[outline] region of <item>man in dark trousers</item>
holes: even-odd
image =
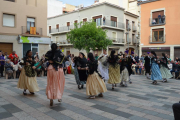
[[[150,75],[151,63],[151,59],[150,55],[151,57],[151,52],[147,52],[148,55],[144,58],[145,62],[144,67],[145,65],[146,75],[147,79],[150,79]]]
[[[137,63],[139,63],[139,56],[136,54],[134,58]]]
[[[178,103],[173,104],[172,109],[173,107],[174,116],[174,120],[180,120],[180,102]]]

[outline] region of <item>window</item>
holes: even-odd
[[[87,18],[86,18],[82,20],[84,21],[82,22],[87,22]]]
[[[70,26],[70,22],[67,22],[67,26]]]
[[[6,1],[15,2],[15,0],[3,0]]]
[[[129,26],[129,21],[130,20],[126,19],[126,27],[128,30]]]
[[[76,21],[75,19],[74,23],[78,23],[77,19]]]
[[[165,19],[164,10],[160,11],[154,12],[152,14],[152,24],[161,24],[165,23]]]
[[[56,24],[56,29],[59,29],[59,24]]]
[[[35,27],[35,18],[27,18],[27,31],[29,32],[31,27]]]
[[[111,26],[113,27],[117,27],[117,17],[115,17],[111,16]]]
[[[163,42],[164,40],[164,29],[153,29],[155,30],[151,30],[153,31],[152,34],[152,42]]]
[[[27,51],[30,50],[32,51],[33,57],[36,53],[37,51],[38,53],[38,44],[36,44],[24,43],[23,46],[23,56],[25,57]]]
[[[51,26],[49,26],[49,33],[51,33]]]
[[[113,42],[117,41],[116,38],[117,40],[116,36],[116,32],[112,32],[112,36]]]
[[[93,18],[94,22],[96,22],[96,25],[99,26],[101,25],[102,19],[102,15],[94,17]]]
[[[15,15],[7,14],[3,14],[3,26],[11,27],[15,27]]]

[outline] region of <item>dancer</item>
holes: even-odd
[[[86,85],[87,77],[87,69],[86,71],[87,63],[87,59],[86,59],[84,54],[81,52],[80,51],[79,55],[77,67],[78,71],[79,78],[80,82],[77,82],[78,86],[79,89],[83,89],[84,85],[85,83]]]
[[[88,61],[88,68],[87,68],[89,72],[88,72],[89,74],[87,79],[86,88],[86,93],[89,97],[90,96],[91,99],[94,99],[97,94],[99,97],[103,97],[103,94],[101,94],[107,91],[107,90],[106,86],[103,80],[101,75],[99,74],[97,70],[98,66],[98,61],[94,59],[94,57],[92,53],[89,53],[88,56],[89,60]]]
[[[112,84],[112,89],[114,89],[114,86],[117,86],[115,85],[121,82],[120,77],[120,67],[118,63],[117,64],[118,58],[119,57],[115,56],[115,50],[112,50],[110,55],[108,59],[109,65],[109,78],[108,83],[111,84]]]
[[[151,68],[152,72],[151,76],[151,80],[153,80],[153,83],[151,84],[155,84],[153,85],[157,84],[157,80],[162,80],[162,76],[160,71],[158,63],[161,62],[157,60],[157,57],[155,52],[153,51],[151,51],[152,55],[151,61],[152,65]]]
[[[120,73],[121,81],[120,85],[126,87],[127,87],[127,82],[129,79],[129,74],[127,68],[127,60],[125,56],[125,54],[121,55],[124,57],[120,59],[120,71],[121,75]]]
[[[18,83],[17,87],[21,89],[24,89],[23,94],[26,95],[27,95],[26,90],[30,90],[28,91],[32,94],[35,94],[33,93],[39,91],[39,89],[36,78],[36,73],[34,69],[32,67],[34,66],[35,62],[33,59],[32,55],[32,51],[30,50],[28,50],[25,57],[23,58],[24,62],[25,63],[20,63],[20,64],[25,66],[22,68]]]
[[[167,58],[163,52],[162,55],[163,56],[160,62],[160,69],[163,80],[163,82],[167,82],[168,77],[169,78],[172,78],[173,77],[172,74],[171,74],[169,69],[167,65],[168,61]]]
[[[135,62],[134,58],[129,55],[128,56],[129,50],[126,50],[125,53],[127,64],[127,68],[129,75],[129,83],[132,84],[132,82],[130,78],[130,77],[132,73],[132,64],[135,64]],[[131,54],[133,55],[134,53],[132,50]]]
[[[152,53],[148,52],[146,53],[149,55],[144,58],[145,62],[144,67],[145,65],[146,75],[147,79],[150,79],[150,75],[151,63],[151,56],[150,58],[151,54]]]
[[[62,97],[64,90],[65,82],[64,71],[63,73],[62,63],[65,57],[61,51],[59,50],[57,50],[57,46],[54,42],[51,46],[51,50],[46,53],[45,56],[45,60],[46,61],[42,61],[42,59],[39,65],[35,67],[34,65],[33,68],[34,69],[35,69],[42,65],[44,63],[42,62],[49,61],[49,64],[47,68],[47,81],[46,94],[48,99],[50,99],[50,106],[53,106],[53,99],[58,99],[58,102],[60,102],[62,101]]]
[[[105,80],[109,80],[109,76],[108,69],[109,65],[108,64],[108,56],[106,50],[103,50],[103,53],[99,56],[98,61],[99,59],[98,71],[99,71],[101,75],[104,80],[105,83]]]

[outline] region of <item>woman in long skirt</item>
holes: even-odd
[[[163,82],[167,82],[167,78],[168,79],[173,77],[172,74],[171,74],[169,69],[167,65],[168,61],[164,53],[162,53],[163,58],[162,58],[160,63],[161,63],[160,65],[160,69],[163,80]]]
[[[34,69],[31,68],[34,66],[35,62],[32,57],[32,51],[30,50],[28,50],[26,54],[26,57],[24,57],[24,65],[26,65],[22,68],[18,83],[17,87],[21,89],[24,89],[23,94],[26,95],[27,95],[26,90],[30,90],[28,91],[32,94],[35,94],[33,93],[39,91],[39,89],[36,78],[36,73]]]
[[[94,59],[94,57],[92,53],[89,53],[88,56],[89,60],[88,61],[88,71],[89,69],[88,73],[89,73],[87,80],[86,87],[86,93],[89,97],[90,96],[91,99],[94,99],[97,94],[99,97],[103,97],[103,94],[101,94],[107,91],[107,90],[106,86],[102,78],[102,75],[101,77],[97,70],[98,66],[98,61]]]
[[[151,51],[152,55],[151,61],[152,65],[151,68],[152,72],[151,76],[151,80],[153,80],[153,84],[157,84],[157,80],[162,80],[162,77],[158,63],[161,62],[157,60],[157,57],[155,52],[153,51]]]
[[[120,65],[116,62],[118,62],[118,56],[115,55],[115,50],[112,50],[110,55],[108,59],[109,65],[109,78],[108,83],[111,84],[112,84],[112,89],[114,89],[114,86],[117,86],[115,85],[121,82],[120,77]]]
[[[44,61],[49,61],[49,65],[47,69],[47,81],[46,94],[48,99],[50,99],[50,106],[54,105],[53,104],[53,100],[55,99],[58,99],[58,102],[61,102],[62,100],[62,96],[64,91],[65,81],[65,80],[62,63],[65,57],[61,51],[59,50],[57,50],[57,46],[54,42],[51,46],[51,50],[46,53],[45,55],[45,59],[47,59]],[[41,63],[37,66],[35,68],[35,66],[33,67],[34,69],[39,68],[37,67],[41,65],[42,65],[43,61],[41,61]]]

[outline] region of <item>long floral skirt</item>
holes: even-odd
[[[58,71],[55,70],[52,65],[50,65],[47,70],[47,81],[46,94],[48,99],[61,99],[64,91],[65,82],[64,71],[63,73],[63,68],[59,68]]]
[[[159,64],[153,63],[152,64],[151,69],[152,71],[151,76],[151,80],[162,80],[162,77],[159,66],[157,65]]]
[[[117,63],[115,66],[111,65],[109,65],[109,78],[108,83],[111,84],[116,84],[121,82],[120,75],[120,67]]]
[[[25,70],[26,69],[22,68],[18,83],[17,87],[21,89],[23,89],[27,90],[27,89],[31,92],[35,92],[39,91],[39,88],[37,82],[36,77],[30,77],[26,76],[25,71]]]
[[[86,93],[89,97],[90,94],[91,96],[94,95],[98,95],[98,94],[106,92],[107,90],[106,86],[103,80],[104,79],[101,79],[99,75],[95,72],[93,74],[88,76],[86,86]]]

